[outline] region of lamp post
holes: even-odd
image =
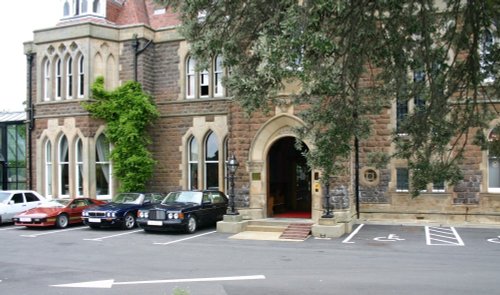
[[[322,218],[333,218],[334,216],[332,210],[331,212],[330,197],[330,179],[329,177],[325,185],[326,192],[325,194],[326,210],[322,216]]]
[[[230,193],[229,196],[229,206],[227,214],[230,215],[236,215],[240,214],[235,210],[235,204],[234,197],[235,199],[234,190],[234,183],[235,173],[239,165],[238,161],[237,160],[234,155],[233,153],[227,163],[227,167],[229,174]]]

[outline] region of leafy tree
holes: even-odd
[[[107,125],[105,132],[108,140],[114,145],[109,158],[113,161],[113,173],[120,180],[120,191],[140,191],[144,190],[146,182],[152,175],[155,162],[147,148],[151,141],[145,132],[146,128],[158,117],[159,113],[150,96],[143,92],[141,84],[137,82],[130,81],[112,91],[108,91],[104,89],[104,81],[103,77],[98,77],[92,87],[92,94],[94,101],[90,103],[83,103],[84,108],[90,112],[94,117],[102,119],[106,121]]]
[[[223,53],[225,66],[229,67],[232,74],[224,82],[235,99],[249,113],[259,110],[269,110],[270,105],[284,103],[277,93],[287,81],[299,81],[302,90],[294,96],[293,102],[310,106],[300,114],[307,125],[299,131],[302,137],[311,139],[316,145],[308,154],[309,164],[324,171],[324,176],[337,173],[352,152],[354,138],[362,140],[371,134],[370,115],[378,113],[395,102],[402,105],[415,100],[415,109],[398,119],[398,130],[394,130],[395,153],[389,156],[407,159],[412,174],[411,187],[415,195],[430,182],[448,181],[453,184],[462,179],[460,166],[466,145],[476,138],[475,144],[487,145],[485,137],[480,135],[491,119],[499,114],[491,102],[499,95],[499,43],[490,41],[499,37],[498,27],[500,6],[497,0],[442,0],[361,0],[357,1],[339,0],[251,0],[155,0],[160,4],[173,6],[179,13],[183,23],[181,32],[191,44],[192,52],[199,61],[208,60],[211,54]]]

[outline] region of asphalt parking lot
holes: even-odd
[[[0,294],[239,294],[489,294],[498,294],[498,278],[500,274],[500,228],[467,228],[440,226],[363,225],[356,225],[353,232],[338,239],[320,239],[310,238],[302,242],[240,240],[231,239],[231,234],[216,233],[214,228],[205,228],[192,235],[180,233],[147,233],[139,229],[127,231],[112,229],[93,230],[85,226],[75,226],[64,229],[31,229],[9,225],[0,226]]]

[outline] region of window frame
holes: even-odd
[[[69,197],[70,193],[70,173],[69,175],[70,167],[70,148],[68,139],[66,135],[62,135],[59,140],[58,149],[58,197]],[[66,143],[66,155],[63,154],[64,150],[63,143],[64,139]],[[68,184],[67,192],[66,194],[62,186]],[[62,175],[65,169],[67,171],[67,175]],[[65,178],[67,182],[63,183],[63,181]],[[67,161],[65,160],[67,156]]]
[[[210,172],[209,165],[217,167],[215,174],[216,184],[219,189],[219,173],[220,169],[219,165],[220,155],[220,147],[219,147],[217,134],[212,131],[208,131],[204,143],[204,155],[203,160],[204,173],[203,178],[204,182],[203,185],[205,190],[213,186],[209,186],[209,170]],[[213,144],[216,148],[214,157],[216,154],[218,159],[214,160],[209,160],[209,151],[213,149],[208,144]],[[210,177],[212,176],[210,173]]]

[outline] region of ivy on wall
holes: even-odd
[[[105,132],[108,139],[113,146],[110,157],[113,163],[113,175],[119,180],[120,186],[119,190],[124,192],[137,191],[144,191],[146,182],[152,177],[155,161],[147,147],[152,142],[145,129],[160,115],[151,97],[143,91],[141,83],[130,81],[112,91],[104,90],[104,77],[98,77],[92,86],[92,95],[93,101],[89,103],[82,103],[83,107],[95,117],[106,121],[107,125]]]

